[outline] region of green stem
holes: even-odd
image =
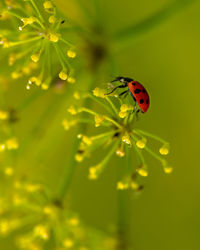
[[[129,190],[119,190],[117,191],[118,205],[118,242],[116,250],[127,250],[129,246],[130,228],[130,221],[131,217],[130,206],[130,194]],[[127,146],[126,149],[126,165],[125,174],[130,171],[130,170],[132,163],[131,164],[130,150]],[[117,180],[121,179],[121,170],[119,167],[118,171],[118,175]]]
[[[43,38],[43,36],[38,36],[25,40],[14,42],[10,42],[12,43],[8,46],[11,47],[16,46],[28,43],[36,41]]]
[[[115,114],[118,116],[118,111],[114,104],[113,103],[110,99],[111,98],[107,97],[105,98],[112,108]]]
[[[137,129],[132,131],[134,132],[132,133],[135,133],[141,136],[141,134],[147,136],[163,143],[163,144],[167,144],[167,142],[161,138],[155,135],[142,130]]]
[[[44,20],[37,6],[38,5],[36,5],[34,0],[30,0],[35,10],[38,15],[38,16],[43,24]],[[44,29],[46,28],[42,25]]]

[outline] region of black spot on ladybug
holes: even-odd
[[[133,81],[132,85],[135,86],[135,83]]]
[[[146,104],[150,103],[149,102],[148,98],[146,101]]]
[[[144,93],[146,93],[146,90],[144,89],[141,91]]]
[[[134,92],[136,94],[138,94],[142,91],[140,89],[136,89]]]
[[[140,104],[143,104],[144,102],[144,100],[142,99],[140,99]]]

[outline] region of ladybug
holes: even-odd
[[[135,102],[135,106],[134,109],[136,108],[136,104],[138,104],[139,108],[137,111],[137,114],[140,110],[143,114],[144,113],[148,110],[150,103],[150,99],[147,90],[143,87],[144,86],[137,81],[134,81],[133,79],[125,77],[120,77],[116,77],[112,82],[118,81],[123,84],[114,88],[111,92],[106,94],[107,95],[108,95],[114,92],[116,89],[120,88],[124,88],[128,87],[129,88],[118,95],[121,96],[127,96],[128,93],[130,93],[133,98]]]

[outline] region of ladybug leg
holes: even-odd
[[[138,115],[141,110],[139,108],[136,112],[136,118],[138,121],[139,117]]]
[[[120,97],[124,95],[124,99],[127,95],[128,93],[128,90],[124,91],[123,92],[119,94],[119,98]]]
[[[112,91],[104,95],[108,95],[112,93],[117,89],[120,88],[124,88],[128,86],[121,85],[116,87],[112,90]]]

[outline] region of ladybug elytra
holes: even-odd
[[[129,92],[133,98],[135,102],[135,107],[136,109],[136,104],[138,104],[139,108],[137,112],[142,111],[140,112],[144,113],[148,110],[150,103],[150,99],[147,90],[143,87],[144,86],[137,81],[134,81],[133,79],[125,77],[120,77],[116,77],[112,82],[118,81],[123,84],[114,88],[111,92],[106,95],[108,95],[112,93],[117,89],[120,88],[124,88],[128,87],[129,88],[118,95],[121,96],[126,96]]]

